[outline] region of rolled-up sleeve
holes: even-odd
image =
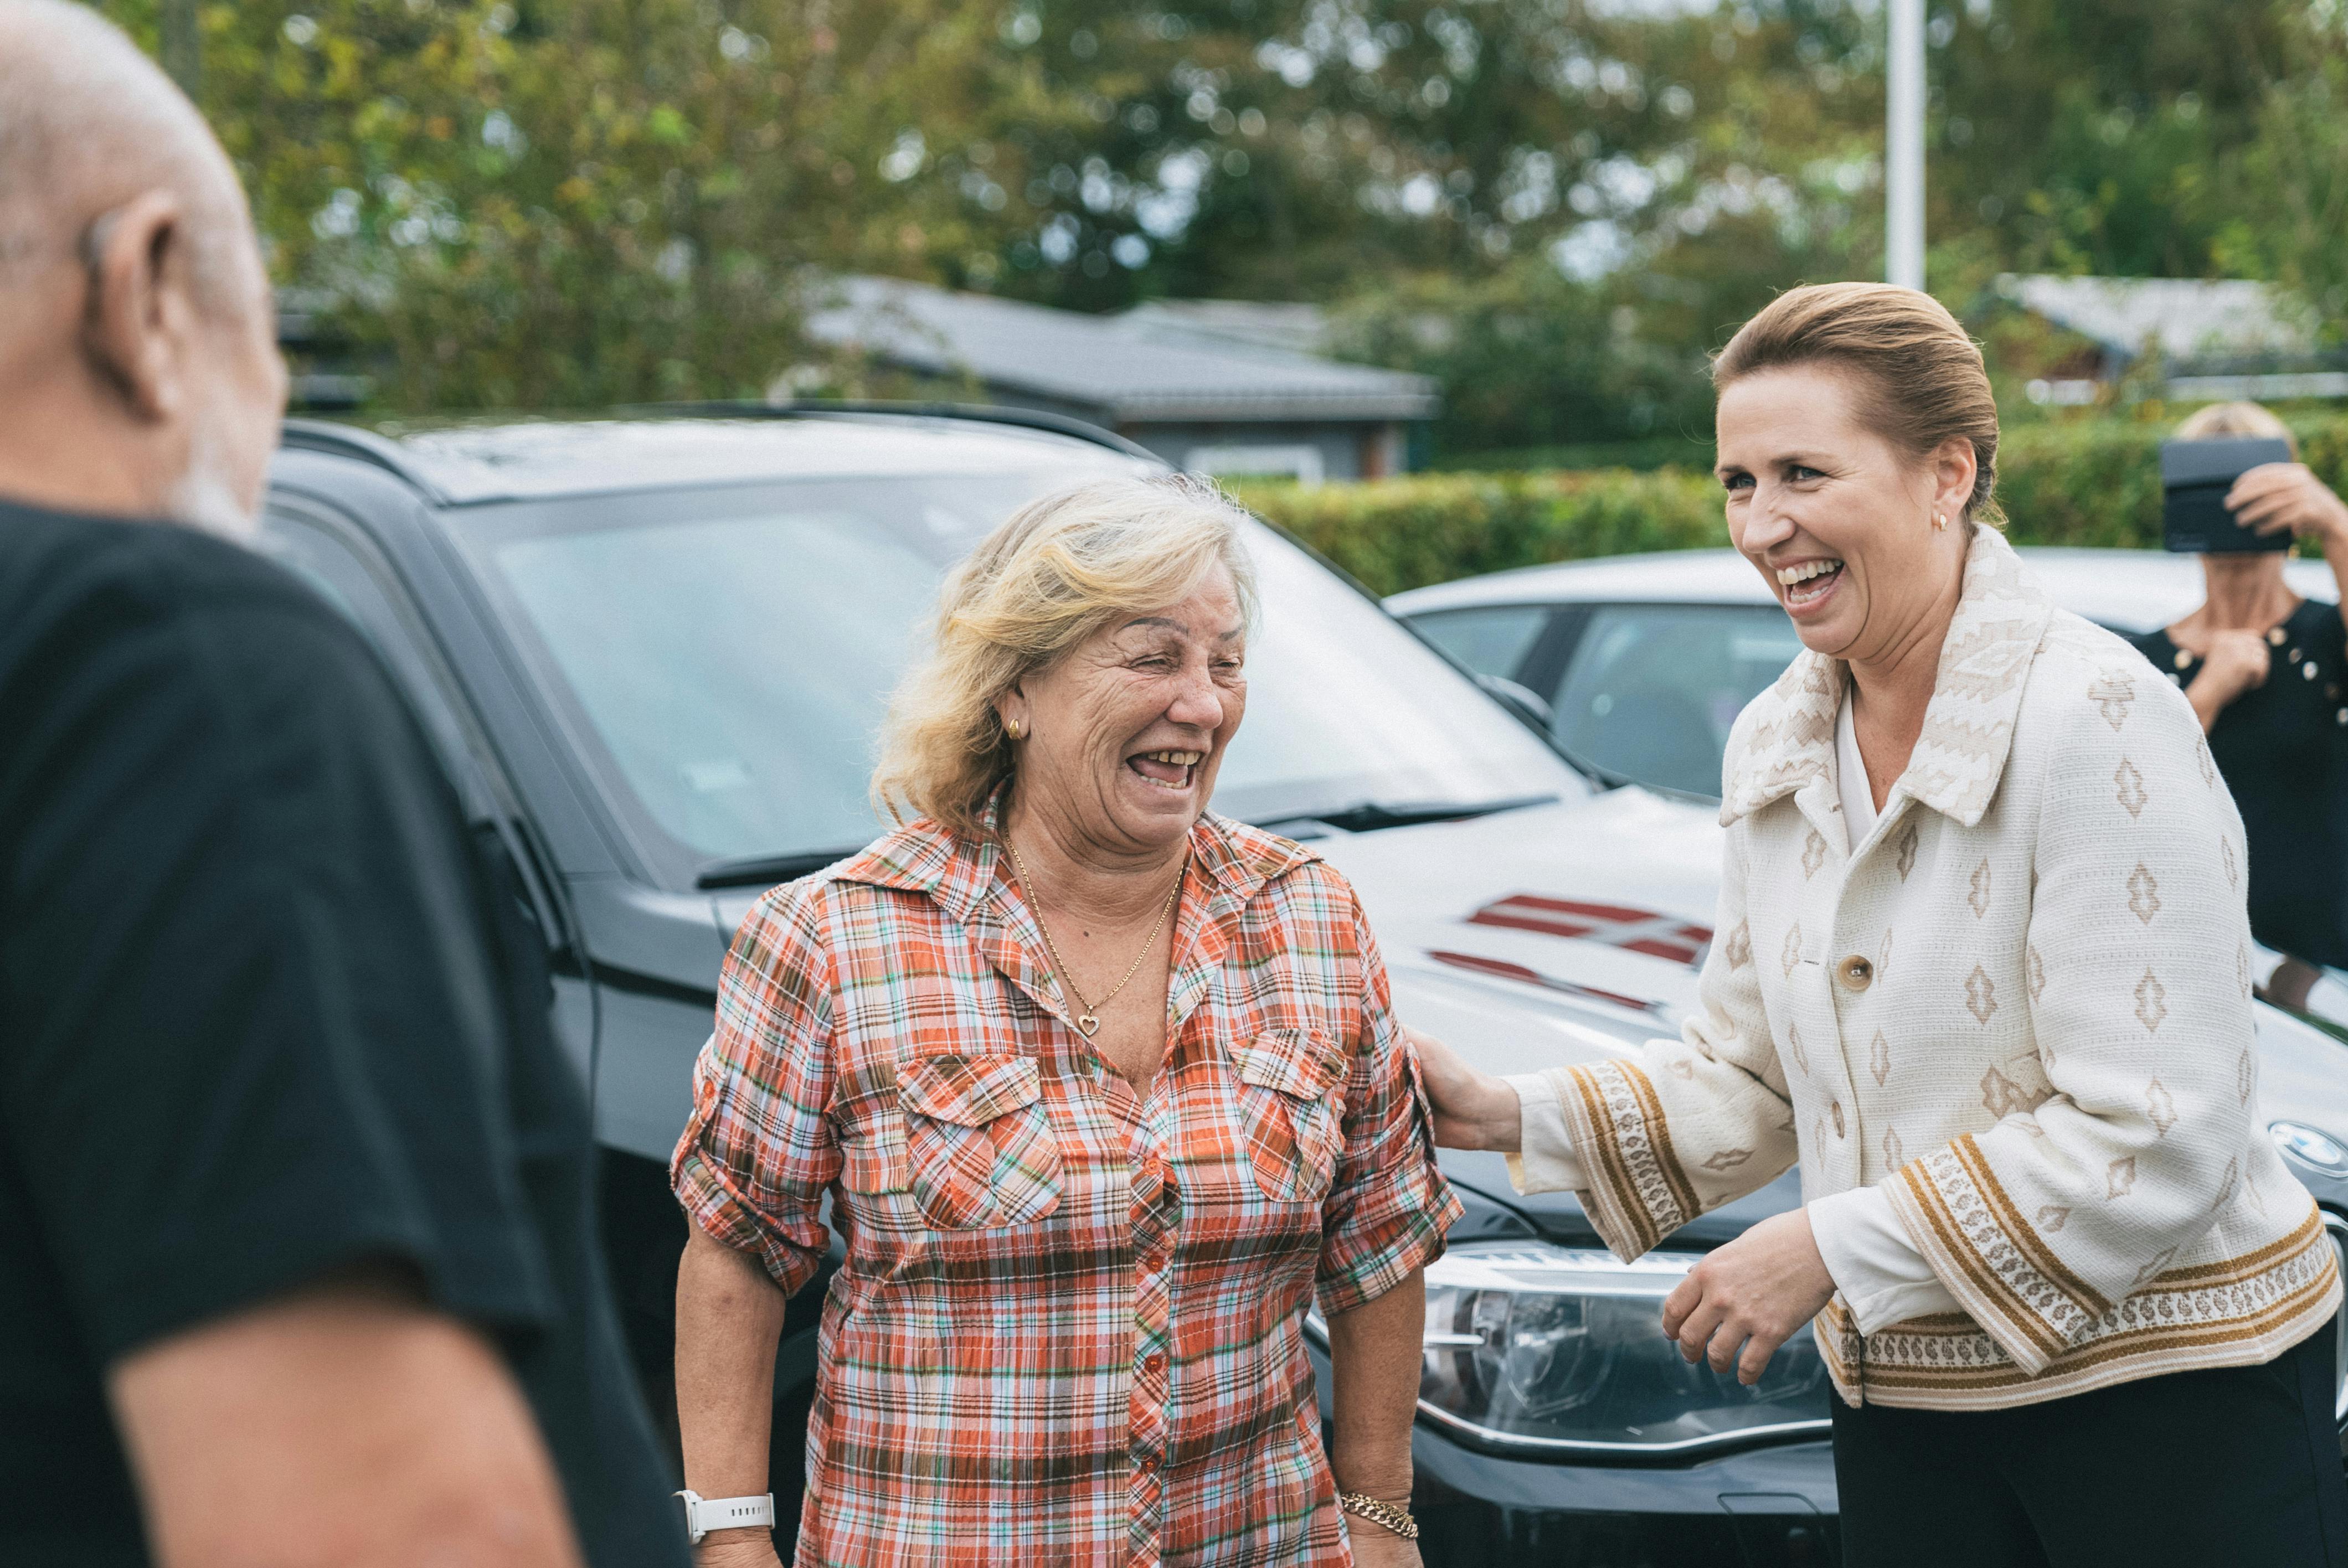
[[[758,1257],[768,1274],[787,1293],[800,1289],[815,1273],[829,1241],[819,1214],[825,1192],[840,1172],[842,1158],[829,1112],[833,1086],[831,955],[821,925],[823,883],[796,883],[763,897],[741,925],[723,966],[714,1032],[695,1064],[692,1114],[672,1163],[672,1188],[692,1222],[715,1241]]]
[[[1363,972],[1362,1021],[1345,1087],[1344,1141],[1333,1186],[1323,1206],[1323,1241],[1316,1285],[1319,1306],[1325,1317],[1373,1301],[1442,1255],[1446,1232],[1463,1209],[1437,1166],[1430,1113],[1416,1059],[1393,1014],[1388,976],[1357,901],[1353,909],[1354,938]]]

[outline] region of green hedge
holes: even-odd
[[[1718,486],[1708,477],[1673,469],[1649,473],[1600,470],[1503,474],[1441,473],[1307,488],[1291,485],[1244,487],[1240,497],[1261,515],[1292,531],[1379,593],[1547,561],[1617,554],[1714,546],[1725,542]]]
[[[1240,487],[1245,504],[1303,538],[1380,593],[1548,561],[1725,545],[1720,491],[1709,475],[1669,468],[1643,473],[1618,469],[1518,473],[1447,472],[1313,487],[1262,483]],[[2175,422],[2106,419],[2023,425],[2005,435],[1997,496],[2017,543],[2157,548],[2160,528],[2157,448]],[[2329,414],[2293,420],[2305,458],[2334,488],[2348,491],[2348,416]]]

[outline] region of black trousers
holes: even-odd
[[[2265,1366],[2175,1373],[2007,1410],[1961,1412],[1834,1405],[1833,1436],[1847,1568],[2348,1568],[2348,1497],[2334,1420],[2333,1330],[2328,1326]]]

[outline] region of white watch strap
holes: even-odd
[[[685,1502],[685,1525],[690,1541],[697,1545],[711,1531],[739,1528],[772,1528],[776,1516],[773,1494],[705,1500],[688,1489],[675,1493]]]

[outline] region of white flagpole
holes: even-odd
[[[1925,52],[1923,0],[1889,0],[1888,104],[1885,175],[1887,227],[1885,276],[1893,284],[1921,290],[1924,286],[1924,158]]]

